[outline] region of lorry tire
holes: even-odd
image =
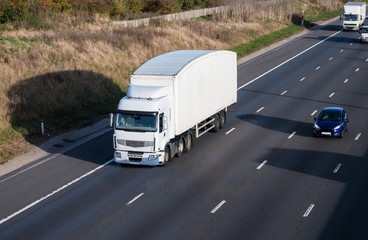
[[[184,146],[185,146],[183,137],[182,136],[178,142],[178,147],[177,147],[178,149],[177,150],[176,157],[181,157],[183,154],[184,150]]]
[[[192,147],[193,141],[192,136],[190,132],[188,132],[185,138],[185,143],[184,152],[186,152],[186,153],[190,151]]]
[[[214,128],[211,130],[214,132],[218,132],[220,128],[220,118],[219,114],[215,114],[214,119],[215,119],[214,122]]]
[[[226,115],[225,111],[221,111],[219,114],[220,118],[220,128],[221,130],[224,126],[226,122]]]
[[[165,147],[164,156],[164,161],[161,166],[163,167],[167,165],[167,164],[170,160],[171,158],[171,154],[169,146],[167,146]]]

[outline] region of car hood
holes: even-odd
[[[341,122],[325,121],[318,121],[316,122],[318,126],[322,129],[332,129],[339,125],[341,125]]]

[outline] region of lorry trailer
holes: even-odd
[[[181,157],[184,152],[189,152],[193,144],[193,140],[210,131],[215,132],[224,127],[228,107],[237,101],[237,60],[235,52],[227,51],[195,50],[180,50],[163,54],[150,59],[139,67],[131,74],[126,96],[120,100],[115,114],[111,114],[111,126],[114,126],[113,142],[114,150],[114,162],[124,164],[149,165],[158,165],[165,166],[173,156]]]

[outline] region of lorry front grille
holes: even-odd
[[[130,147],[136,148],[143,147],[151,147],[153,146],[153,142],[149,141],[136,141],[130,140],[118,139],[117,142],[118,144],[123,145]]]

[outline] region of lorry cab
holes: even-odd
[[[156,89],[149,87],[128,85],[128,95],[121,100],[113,122],[114,126],[114,147],[116,150],[114,156],[117,163],[137,164],[148,165],[161,165],[164,161],[164,151],[166,146],[159,143],[169,143],[170,137],[169,127],[171,118],[170,115],[170,98],[172,98],[164,87]],[[150,91],[150,98],[144,98],[144,91]],[[140,95],[139,99],[135,95],[138,91]]]

